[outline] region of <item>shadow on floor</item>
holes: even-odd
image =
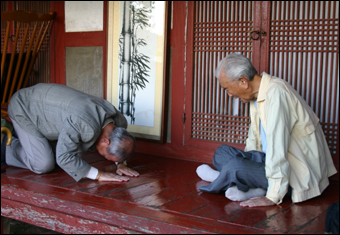
[[[62,234],[57,232],[43,228],[39,227],[26,223],[12,219],[11,218],[10,227],[10,234]]]

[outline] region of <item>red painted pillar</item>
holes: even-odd
[[[184,1],[173,1],[173,28],[171,31],[172,60],[172,69],[171,73],[172,81],[172,89],[171,94],[172,98],[171,109],[171,143],[178,145],[183,145],[183,138],[184,126],[182,120],[183,115],[185,110],[184,109],[185,80],[184,79],[185,63],[185,59],[184,55],[186,44],[185,40],[186,34],[186,26],[185,28],[187,13],[187,3]]]

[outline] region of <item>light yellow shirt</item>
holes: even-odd
[[[268,187],[266,197],[279,205],[287,192],[289,184],[292,188],[292,202],[301,202],[320,195],[325,188],[329,185],[328,177],[337,172],[334,166],[329,149],[319,122],[318,118],[303,98],[286,82],[279,78],[263,73],[258,95],[257,102],[258,108],[255,107],[254,102],[250,103],[251,120],[251,124],[247,141],[245,151],[255,150],[260,151],[262,150],[260,127],[259,122],[261,119],[267,138],[267,149],[265,165],[266,176],[268,180]]]

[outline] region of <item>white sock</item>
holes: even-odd
[[[237,186],[233,186],[226,190],[225,195],[227,198],[233,201],[245,201],[255,197],[265,196],[267,191],[261,188],[251,188],[246,192],[245,192],[238,190]]]
[[[204,164],[202,165],[200,165],[196,170],[197,173],[199,177],[203,180],[210,182],[212,182],[219,176],[220,172],[213,169],[208,165]]]

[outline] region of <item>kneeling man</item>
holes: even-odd
[[[336,173],[329,149],[317,116],[304,100],[288,83],[281,79],[265,73],[259,75],[248,58],[240,54],[230,54],[219,63],[215,74],[222,88],[224,88],[230,97],[240,98],[243,103],[250,102],[251,125],[246,143],[246,147],[244,151],[225,145],[218,148],[215,153],[213,163],[217,171],[206,165],[202,165],[197,168],[197,174],[204,180],[212,182],[209,186],[200,187],[200,190],[207,192],[218,193],[225,191],[226,198],[236,201],[242,201],[240,206],[267,206],[279,204],[287,193],[291,194],[292,202],[301,202],[320,195],[329,184],[328,177]]]
[[[31,87],[22,89],[15,93],[9,102],[8,113],[12,121],[17,138],[13,137],[11,145],[6,147],[4,155],[7,165],[28,169],[38,174],[47,173],[53,170],[55,166],[55,162],[76,181],[86,178],[103,181],[129,181],[128,177],[122,175],[136,177],[140,174],[126,166],[126,160],[132,156],[135,146],[135,138],[126,131],[127,121],[123,115],[111,104],[106,100],[91,96],[63,85],[55,84],[38,84]],[[86,151],[96,149],[104,157],[118,164],[116,173],[102,172],[90,165],[81,158],[81,154]],[[55,152],[51,145],[52,141],[57,141]]]

